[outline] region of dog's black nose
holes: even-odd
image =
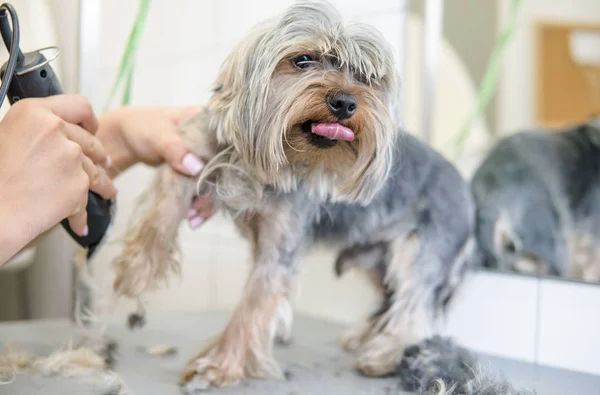
[[[353,116],[356,111],[357,107],[357,100],[352,96],[348,94],[344,93],[339,93],[329,96],[328,101],[329,106],[333,114],[339,119],[347,119]]]

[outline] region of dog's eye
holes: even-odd
[[[300,55],[292,60],[292,62],[297,69],[301,70],[305,70],[311,67],[314,63],[314,62],[313,58],[309,55]]]

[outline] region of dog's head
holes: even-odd
[[[221,68],[209,106],[214,114],[213,119],[219,141],[233,146],[239,158],[237,162],[259,182],[289,191],[302,184],[319,197],[340,201],[368,203],[388,176],[396,134],[397,81],[391,49],[376,29],[363,24],[345,24],[333,6],[321,1],[302,1],[294,4],[278,19],[261,25],[236,46]]]

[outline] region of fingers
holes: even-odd
[[[88,99],[79,95],[62,94],[44,98],[42,103],[56,115],[71,124],[79,125],[90,133],[95,134],[98,128],[98,120]]]
[[[185,123],[194,116],[201,112],[204,106],[200,105],[169,109],[170,117],[175,126],[171,133],[167,133],[161,134],[159,138],[155,140],[155,147],[157,151],[171,167],[184,174],[194,176],[198,175],[204,166],[204,163],[197,156],[190,152],[183,142],[176,128]]]
[[[95,192],[105,199],[110,199],[114,197],[117,191],[112,182],[109,178],[100,174],[98,169],[91,159],[86,156],[82,156],[82,166],[90,181],[89,186],[89,190]],[[74,213],[68,219],[71,229],[77,234],[81,236],[87,236],[89,229],[87,223],[87,213],[86,208],[88,200],[87,193],[86,193],[82,202]]]
[[[188,221],[189,225],[192,229],[196,229],[199,227],[213,215],[213,199],[211,194],[206,196],[201,196],[195,198],[188,212]]]
[[[86,193],[81,206],[76,210],[74,214],[69,217],[68,220],[70,226],[73,231],[80,236],[88,236],[89,230],[87,223],[87,213],[86,209],[87,203],[87,193]]]
[[[170,111],[170,116],[173,122],[178,126],[184,124],[188,121],[193,117],[198,114],[204,109],[204,105],[197,105],[193,106],[189,106],[180,108],[172,109]]]
[[[170,134],[166,134],[153,141],[155,148],[161,157],[163,157],[166,162],[177,171],[190,176],[197,176],[203,168],[204,164],[201,159],[191,152],[189,150],[184,144],[180,136],[174,132]]]
[[[68,220],[70,227],[77,235],[85,237],[89,234],[89,229],[87,223],[87,214],[86,210],[82,210],[74,215],[68,218]]]
[[[65,126],[63,132],[68,139],[78,144],[82,149],[84,155],[90,158],[94,163],[99,164],[106,168],[110,168],[110,158],[107,154],[104,147],[98,138],[92,135],[82,128],[78,126],[69,123],[65,123]]]
[[[106,199],[110,199],[114,197],[117,192],[115,187],[113,183],[108,176],[101,175],[98,169],[91,160],[91,159],[85,156],[83,158],[83,168],[89,177],[90,183],[89,189],[94,192],[95,192],[103,198]]]

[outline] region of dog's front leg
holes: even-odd
[[[307,218],[291,202],[277,201],[262,212],[246,216],[239,219],[253,246],[253,266],[242,297],[229,322],[217,339],[189,362],[182,376],[182,385],[187,394],[196,390],[234,385],[244,378],[282,378],[282,372],[272,356],[272,348],[278,323],[281,319],[287,327],[291,324],[291,310],[289,298],[296,271],[296,255],[303,236]]]
[[[186,217],[189,206],[196,192],[197,179],[176,172],[171,166],[164,164],[158,169],[156,177],[148,189],[141,195],[136,208],[137,215],[130,219],[129,226],[125,234],[123,252],[114,259],[116,274],[114,288],[117,293],[132,297],[136,297],[146,290],[155,288],[162,281],[166,280],[171,272],[178,273],[179,265],[175,256],[178,229],[182,220]],[[182,127],[181,134],[186,146],[199,157],[205,160],[211,159],[215,154],[216,144],[209,130],[209,114],[203,111]]]

